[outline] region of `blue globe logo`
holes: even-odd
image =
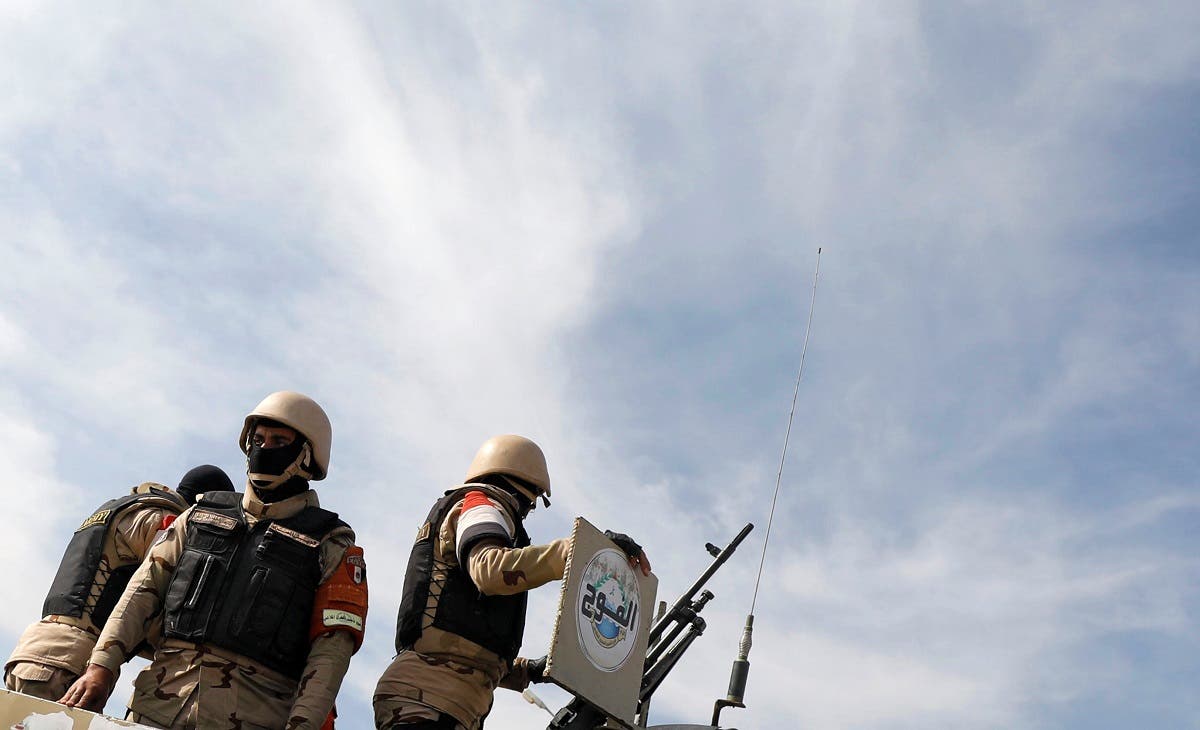
[[[576,624],[581,647],[592,664],[602,671],[611,672],[622,668],[632,651],[641,625],[639,583],[624,554],[616,549],[604,548],[593,555],[584,569],[577,606]]]

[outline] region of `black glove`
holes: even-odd
[[[547,662],[547,656],[545,655],[537,659],[526,659],[526,665],[527,675],[530,682],[535,684],[545,682],[544,674]]]
[[[627,535],[620,533],[616,533],[610,530],[605,530],[604,535],[613,542],[629,557],[634,558],[640,557],[643,552],[642,547]]]

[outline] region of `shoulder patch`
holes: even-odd
[[[355,652],[361,646],[368,605],[368,592],[365,561],[362,548],[357,546],[349,546],[346,551],[340,564],[319,587],[314,598],[313,611],[310,628],[310,641],[330,631],[344,631],[350,633],[354,640]]]
[[[356,584],[360,584],[364,582],[366,578],[366,567],[364,558],[358,554],[351,554],[346,556],[345,563],[350,574],[351,580]]]
[[[471,491],[466,496],[463,502],[462,513],[476,507],[487,506],[496,506],[494,502],[481,491]]]
[[[190,521],[201,524],[208,524],[226,530],[232,530],[236,528],[238,523],[234,518],[202,510],[196,510],[191,514]]]
[[[431,523],[427,521],[419,528],[415,541],[416,542],[420,542],[429,538],[431,531]]]
[[[349,611],[336,609],[322,609],[322,618],[321,622],[324,627],[330,628],[342,626],[347,627],[361,633],[364,628],[364,622],[363,618]]]
[[[83,521],[83,523],[77,528],[76,533],[89,527],[100,524],[105,524],[113,514],[112,509],[104,509],[96,512]]]
[[[457,525],[455,552],[460,565],[465,565],[472,548],[483,539],[495,539],[509,546],[513,545],[514,527],[511,517],[498,503],[481,491],[472,491],[464,498]]]
[[[320,545],[320,541],[302,533],[283,526],[277,523],[273,523],[266,528],[268,533],[273,532],[284,536],[311,548],[315,548]]]

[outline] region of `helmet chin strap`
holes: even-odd
[[[311,466],[312,453],[310,444],[306,442],[294,461],[278,475],[250,473],[247,475],[256,490],[269,491],[277,488],[294,477],[298,476],[306,480],[312,480],[312,473],[308,470]]]
[[[521,482],[501,473],[501,478],[514,489],[519,492],[527,498],[531,505],[530,510],[536,508],[538,497],[540,497],[547,508],[551,505],[544,492],[536,491],[531,489]]]

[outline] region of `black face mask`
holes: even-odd
[[[252,474],[259,474],[277,476],[282,474],[299,456],[306,442],[301,438],[297,438],[292,443],[285,446],[270,448],[254,444],[251,445],[247,456],[248,472]]]
[[[292,443],[282,447],[268,448],[252,444],[247,455],[248,473],[253,474],[277,476],[283,474],[299,457],[306,443],[303,438],[298,438]],[[270,481],[253,480],[256,491],[264,502],[275,502],[303,492],[308,488],[308,480],[298,476],[294,476],[285,482],[273,488],[266,488]]]

